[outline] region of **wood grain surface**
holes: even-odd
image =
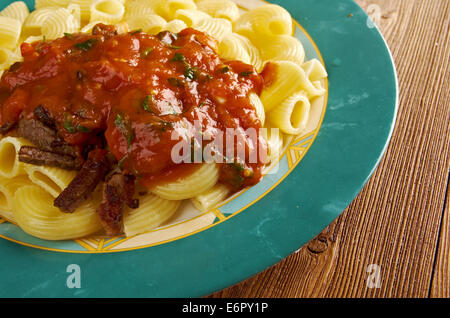
[[[372,15],[381,10],[377,24],[388,42],[396,64],[400,86],[400,102],[398,118],[391,142],[380,165],[364,189],[344,212],[318,236],[295,253],[263,272],[241,283],[214,294],[209,297],[450,297],[450,194],[449,183],[450,161],[450,111],[449,76],[450,47],[449,38],[449,19],[450,1],[436,0],[355,0],[360,6]]]

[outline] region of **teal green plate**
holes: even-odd
[[[362,10],[351,0],[276,0],[271,2],[284,6],[307,32],[319,50],[328,72],[328,102],[321,128],[311,141],[306,154],[299,165],[279,184],[270,188],[242,213],[237,213],[193,235],[149,247],[111,253],[64,253],[56,246],[48,249],[34,248],[37,242],[29,243],[25,234],[17,234],[13,240],[0,239],[0,297],[194,297],[206,295],[239,282],[263,270],[281,260],[312,239],[345,209],[365,184],[379,162],[386,148],[394,126],[398,102],[398,88],[395,67],[390,53],[383,38]],[[71,263],[79,266],[81,288],[69,288],[66,281],[71,279]],[[14,232],[12,224],[2,227],[1,237],[5,237],[5,231]],[[307,56],[312,57],[314,48],[306,46]],[[11,2],[2,0],[0,10]]]

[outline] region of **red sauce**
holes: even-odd
[[[261,124],[248,98],[250,92],[260,93],[263,86],[263,78],[253,66],[236,61],[223,61],[217,54],[217,41],[201,32],[188,28],[177,34],[167,32],[154,36],[139,32],[117,35],[110,26],[99,25],[92,34],[71,34],[53,41],[29,43],[23,43],[21,49],[24,61],[14,66],[2,76],[0,84],[0,125],[16,122],[20,116],[32,117],[34,109],[40,105],[44,106],[56,121],[59,134],[70,144],[82,147],[95,142],[103,133],[109,149],[123,168],[139,176],[145,186],[153,186],[159,181],[172,179],[191,172],[197,165],[180,164],[174,163],[171,157],[171,150],[180,140],[171,140],[173,131],[183,131],[183,127],[191,129],[196,121],[200,122],[204,134],[218,130],[224,131],[228,128],[259,129]],[[258,157],[258,161],[221,165],[221,180],[236,189],[257,183],[261,177],[262,160]],[[265,150],[266,144],[259,132],[257,138],[261,150]],[[246,148],[251,149],[252,141],[248,138]]]

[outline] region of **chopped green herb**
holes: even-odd
[[[236,170],[236,171],[240,172],[244,171],[245,168],[243,164],[242,163],[232,162],[234,163],[230,163],[228,164]]]
[[[231,185],[236,188],[241,188],[243,184],[244,180],[244,178],[239,174],[241,173],[236,173],[236,175],[230,181]]]
[[[128,148],[130,148],[132,143],[134,139],[134,134],[132,130],[131,132],[131,128],[127,138],[127,144]]]
[[[64,37],[66,37],[68,39],[72,39],[73,37],[74,36],[70,33],[64,33]]]
[[[197,79],[198,75],[198,68],[187,65],[185,68],[184,75],[187,79],[192,81],[196,79]]]
[[[172,85],[177,87],[181,87],[184,86],[182,81],[178,78],[168,78],[168,82]]]
[[[152,48],[147,48],[143,49],[141,53],[141,57],[145,58],[146,57],[155,49]]]
[[[175,49],[180,49],[183,47],[173,45],[169,45],[169,48],[177,50]]]
[[[81,125],[77,125],[77,129],[79,132],[88,133],[91,131],[90,129],[86,127]]]
[[[121,127],[123,124],[123,119],[122,115],[118,113],[116,116],[115,120],[115,124],[117,127]]]
[[[222,73],[227,73],[229,71],[229,67],[227,66],[226,66],[220,69],[221,74]]]
[[[77,132],[76,126],[75,128],[72,123],[69,119],[69,114],[65,113],[64,114],[64,121],[63,126],[69,133],[73,134]]]
[[[175,62],[179,61],[184,62],[185,60],[185,56],[183,54],[176,52],[178,53],[175,53],[173,58],[169,61]]]
[[[97,43],[97,39],[93,38],[94,39],[90,39],[84,42],[75,44],[74,46],[79,49],[84,51],[88,51],[89,50]]]
[[[79,124],[75,125],[71,122],[70,118],[69,118],[71,115],[67,113],[64,113],[64,119],[63,126],[69,133],[74,134],[78,132],[87,133],[88,133],[92,131],[88,128]]]
[[[120,168],[122,171],[123,167],[124,162],[128,159],[128,155],[125,155],[118,163],[119,170]]]
[[[240,73],[239,72],[239,76],[247,77],[255,72],[251,71],[245,71]]]
[[[131,127],[129,123],[126,123],[122,115],[118,113],[116,117],[114,122],[116,126],[122,133],[126,139],[127,141],[128,148],[130,148],[132,143],[134,139],[134,134]]]
[[[144,100],[142,104],[142,106],[145,111],[153,113],[152,109],[151,111],[151,106],[153,103],[153,96],[151,95],[147,95]]]
[[[130,34],[134,35],[139,33],[142,32],[142,29],[138,29],[130,32],[132,33]]]
[[[160,122],[161,126],[161,131],[165,132],[168,128],[172,128],[173,127],[173,123],[171,122],[162,121]]]

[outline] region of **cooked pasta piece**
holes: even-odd
[[[20,52],[14,52],[5,48],[0,48],[0,70],[5,70],[9,68],[10,66],[16,62],[20,61],[22,58],[20,54]]]
[[[85,24],[89,22],[90,20],[90,15],[91,5],[93,1],[94,0],[70,0],[70,4],[77,5],[79,6],[80,10],[80,19],[82,24]]]
[[[13,49],[17,46],[18,42],[21,32],[22,26],[20,21],[10,17],[0,16],[0,47],[8,49]]]
[[[126,15],[135,16],[142,16],[146,14],[146,13],[151,14],[163,15],[164,11],[165,0],[126,0],[125,3]],[[150,10],[154,12],[152,14]]]
[[[107,24],[114,24],[120,22],[124,16],[125,10],[124,6],[122,2],[118,0],[96,0],[91,4],[90,11],[90,21],[101,21]]]
[[[9,17],[9,18],[13,18],[23,23],[28,15],[29,15],[29,11],[27,5],[22,1],[16,1],[7,6],[7,7],[0,12],[0,16]]]
[[[130,17],[127,21],[130,30],[135,30],[140,29],[145,32],[151,34],[156,34],[163,30],[167,23],[160,15],[150,14],[144,17],[140,16]]]
[[[186,23],[181,20],[176,19],[171,21],[166,24],[165,29],[169,31],[174,33],[178,33],[187,27]]]
[[[219,183],[215,185],[215,186],[191,199],[192,202],[196,208],[202,212],[206,212],[210,210],[225,199],[231,192],[228,186],[223,184]]]
[[[309,118],[310,108],[311,104],[305,91],[300,91],[289,97],[277,106],[273,108],[268,115],[269,120],[273,126],[281,129],[281,131],[287,134],[296,135],[300,134],[305,128]]]
[[[192,198],[206,191],[212,187],[217,183],[219,176],[219,169],[215,163],[204,164],[189,176],[180,179],[173,182],[158,185],[151,191],[155,194],[167,200],[180,200]]]
[[[234,2],[226,0],[203,0],[197,2],[197,9],[207,13],[213,17],[218,18],[222,18],[227,19],[232,22],[238,19],[240,15],[238,6]]]
[[[202,20],[193,26],[194,28],[207,34],[215,38],[220,43],[223,39],[223,38],[232,33],[232,26],[231,22],[225,19],[219,18],[211,18]]]
[[[74,17],[77,23],[78,29],[81,27],[81,9],[79,5],[77,4],[69,4],[67,8],[68,11],[69,9],[70,14]]]
[[[267,163],[269,164],[277,162],[280,157],[282,153],[284,143],[283,142],[283,133],[277,128],[268,126],[264,128],[264,130],[265,136],[264,136],[267,141],[268,147],[268,161]]]
[[[152,194],[148,194],[140,198],[139,208],[135,209],[131,209],[124,214],[123,222],[124,224],[124,231],[127,237],[150,231],[163,223],[171,217],[176,212],[180,205],[180,201],[167,200]]]
[[[262,61],[259,50],[252,43],[249,39],[239,34],[235,33],[230,33],[225,36],[219,44],[219,55],[223,58],[233,60],[239,60],[243,62],[248,64],[252,64],[259,72],[263,66]]]
[[[14,221],[14,214],[13,212],[14,208],[13,201],[15,193],[19,188],[28,185],[32,185],[31,181],[30,181],[26,175],[21,175],[10,179],[6,178],[0,177],[0,215],[10,221]]]
[[[271,85],[263,89],[262,93],[260,97],[264,105],[266,112],[268,112],[278,105],[293,94],[302,90],[304,90],[307,94],[308,98],[311,98],[325,94],[325,89],[318,89],[308,78],[302,67],[290,61],[277,61],[275,62],[271,62],[270,66],[274,68],[275,74],[274,79],[271,84]]]
[[[32,43],[37,41],[41,41],[43,40],[43,36],[41,35],[37,36],[30,36],[26,38],[23,42],[26,43]]]
[[[35,0],[35,8],[38,9],[49,7],[67,7],[68,3],[69,5],[70,0]]]
[[[80,32],[85,33],[91,33],[93,28],[94,28],[95,25],[99,23],[104,23],[101,21],[93,21],[91,22],[90,22],[85,25],[81,28]]]
[[[27,233],[39,238],[49,240],[58,240],[73,239],[86,236],[99,231],[102,227],[96,213],[96,209],[99,203],[99,199],[90,199],[85,202],[73,213],[63,213],[57,208],[53,206],[53,197],[41,187],[34,186],[25,186],[18,189],[15,194],[14,199],[14,217],[19,226]]]
[[[175,13],[173,18],[178,19],[184,21],[188,27],[191,27],[197,24],[202,20],[212,18],[207,13],[197,10],[178,9]]]
[[[255,34],[259,37],[263,37],[266,35],[279,35],[283,34],[288,35],[292,35],[293,30],[292,23],[292,19],[288,11],[280,6],[273,4],[267,4],[251,10],[243,14],[235,21],[233,30],[238,33],[245,35],[252,39],[252,35]]]
[[[115,25],[116,29],[119,35],[120,34],[124,34],[129,32],[130,30],[128,23],[123,21]]]
[[[272,36],[266,39],[262,39],[262,38],[258,40],[258,47],[260,48],[261,56],[264,61],[281,61],[285,60],[293,62],[300,65],[304,62],[305,52],[303,46],[298,39],[289,35],[278,35],[276,36]]]
[[[157,11],[159,7],[159,1],[158,3],[146,1],[126,1],[125,4],[125,19],[127,19],[131,17],[144,17],[148,15],[155,14],[157,14]]]
[[[71,14],[70,10],[63,8],[59,8],[48,15],[44,22],[42,26],[42,34],[48,39],[55,39],[64,36],[64,33],[73,33],[78,31],[79,27],[79,22],[75,16]]]
[[[0,142],[0,176],[7,178],[12,178],[22,174],[26,174],[26,168],[30,165],[20,162],[18,159],[18,153],[22,145],[31,145],[30,142],[23,138],[18,138],[9,136],[1,139]]]
[[[35,184],[39,186],[49,193],[52,196],[56,198],[66,188],[76,175],[76,171],[71,171],[53,167],[42,166],[32,165],[27,165],[26,171],[30,180]]]
[[[175,18],[175,14],[178,10],[182,9],[191,10],[195,10],[198,8],[193,0],[166,0],[163,5],[160,6],[161,13],[164,18],[168,20],[171,20]]]
[[[313,84],[327,77],[328,76],[327,72],[322,64],[319,60],[315,59],[311,59],[310,61],[306,62],[302,65],[303,70],[304,69],[305,73],[308,78]]]
[[[259,97],[256,93],[251,93],[249,96],[250,102],[254,107],[256,111],[256,113],[261,122],[261,125],[264,126],[266,116],[265,113],[264,106]]]
[[[22,34],[25,36],[34,36],[41,35],[41,28],[44,22],[48,16],[52,14],[55,10],[54,6],[53,8],[44,8],[38,9],[30,13],[28,16],[25,20],[23,26]]]
[[[219,55],[223,58],[231,60],[239,60],[245,63],[250,64],[250,57],[248,52],[242,42],[244,37],[235,33],[231,33],[226,36],[223,39],[219,44]]]

